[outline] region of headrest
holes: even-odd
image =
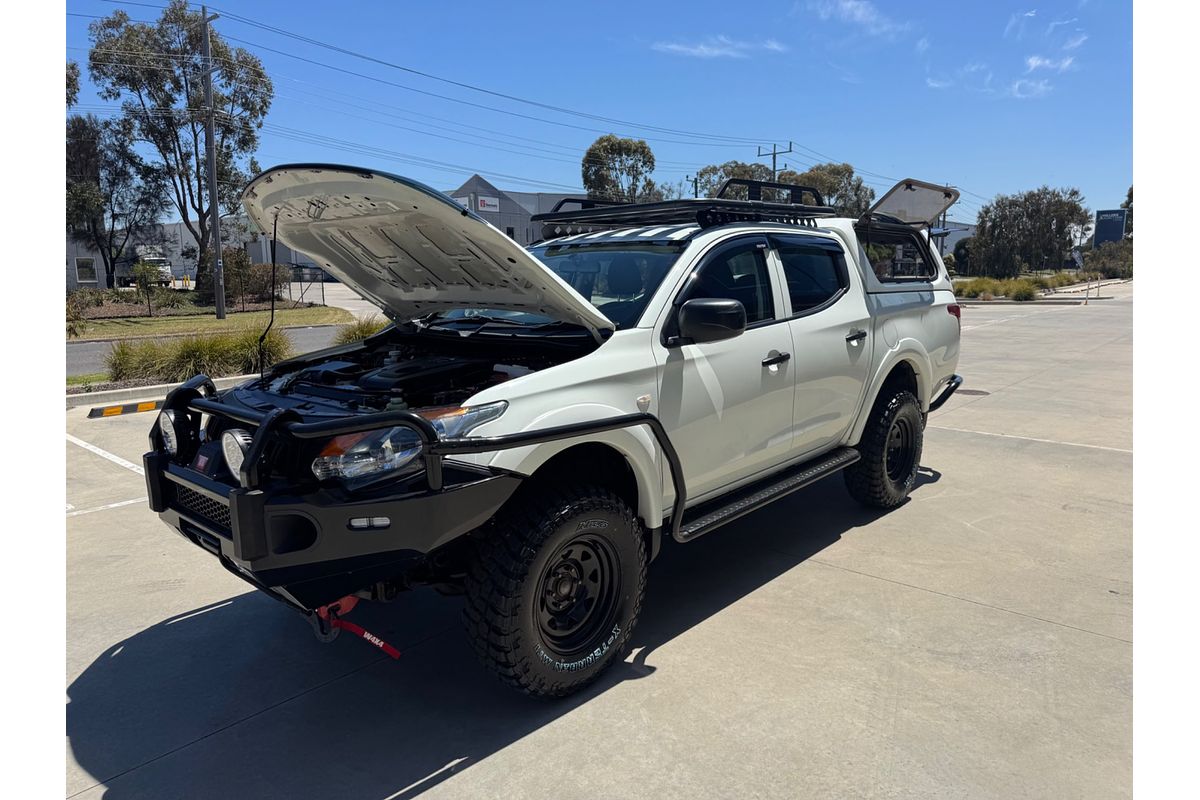
[[[641,271],[636,259],[631,254],[620,254],[615,256],[609,266],[607,276],[609,293],[619,296],[631,296],[640,294],[643,287]]]

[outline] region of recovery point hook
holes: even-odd
[[[318,640],[327,643],[336,639],[342,630],[360,638],[379,649],[392,658],[397,660],[401,654],[399,650],[355,623],[342,619],[341,615],[349,613],[358,603],[359,597],[349,595],[335,602],[318,608],[309,615],[308,619]]]

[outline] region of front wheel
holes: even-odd
[[[494,532],[480,540],[467,576],[464,623],[476,651],[486,666],[511,686],[534,696],[564,696],[581,688],[599,676],[624,650],[640,612],[646,577],[646,553],[640,525],[625,502],[604,489],[581,487],[572,489],[545,489],[518,510],[506,514]]]
[[[881,397],[876,404],[858,447],[862,458],[844,471],[846,486],[852,497],[867,506],[887,509],[894,508],[904,502],[915,483],[923,446],[924,419],[917,398],[908,391],[899,391],[887,397]]]

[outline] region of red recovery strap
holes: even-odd
[[[399,650],[356,624],[335,616],[330,622],[331,627],[341,629],[359,637],[381,650],[394,659],[399,659],[401,655]]]

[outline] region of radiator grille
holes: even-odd
[[[225,531],[229,531],[232,526],[229,506],[209,497],[186,486],[176,485],[176,500],[181,509],[188,511],[204,519]]]

